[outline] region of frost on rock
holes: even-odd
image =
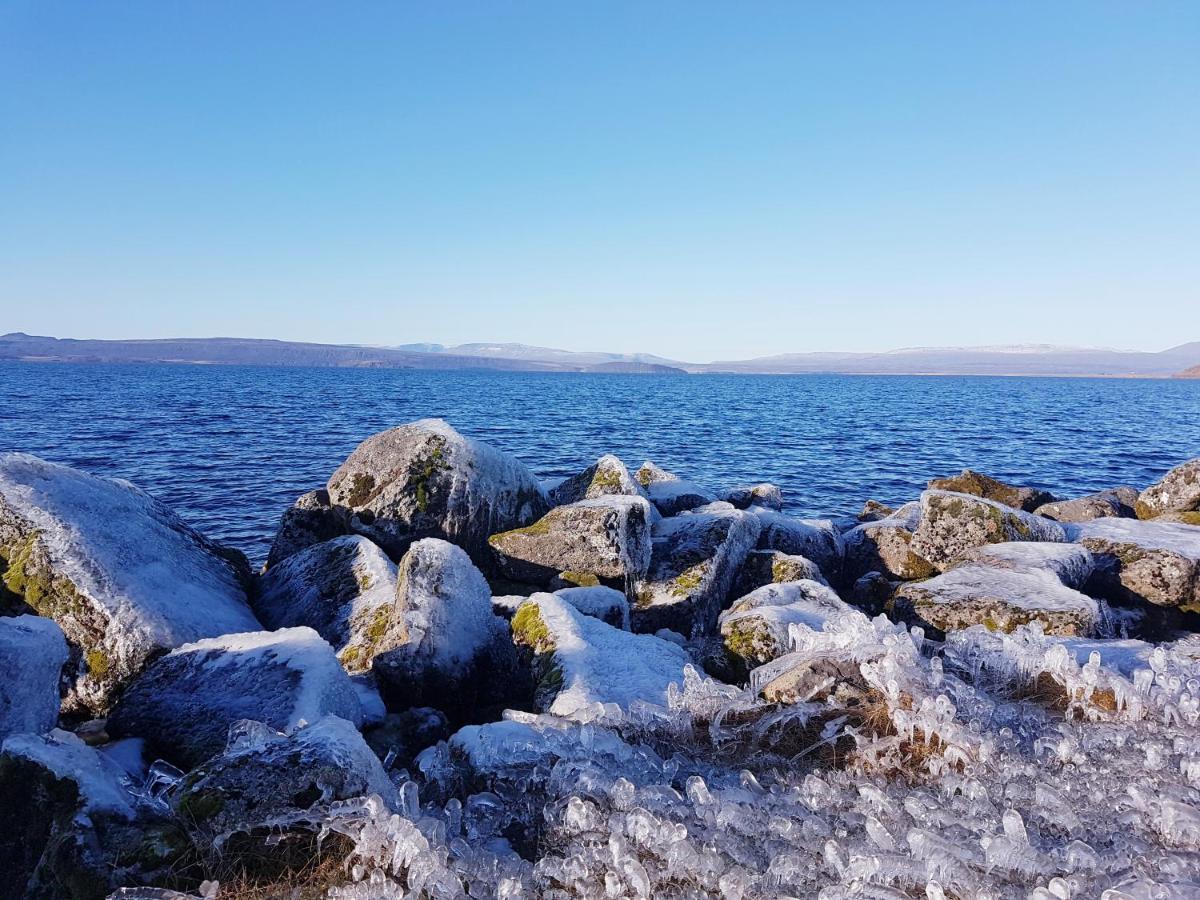
[[[68,657],[68,648],[61,629],[51,620],[35,616],[25,616],[0,618],[0,743],[9,735],[19,733],[44,734],[56,725],[60,707],[60,675]]]
[[[74,652],[68,664],[65,710],[73,713],[106,711],[113,695],[154,656],[192,640],[260,628],[246,601],[244,585],[250,576],[244,558],[204,538],[163,505],[127,482],[97,477],[22,454],[0,455],[0,556],[5,562],[4,585],[33,611],[58,622]]]
[[[737,600],[719,618],[719,629],[726,651],[736,662],[739,671],[746,672],[788,652],[791,625],[804,625],[814,630],[822,630],[829,621],[847,615],[863,617],[862,613],[845,603],[826,585],[813,581],[800,581],[764,586]]]
[[[748,510],[759,520],[761,528],[757,545],[758,550],[775,550],[790,555],[799,555],[811,560],[817,564],[827,579],[836,584],[841,580],[845,549],[841,534],[832,521],[827,519],[797,519],[768,508],[755,506]]]
[[[633,496],[644,496],[644,490],[630,474],[623,462],[614,455],[606,454],[585,470],[576,475],[563,480],[547,491],[551,505],[558,506],[601,497],[618,495]]]
[[[630,630],[630,610],[628,601],[622,593],[613,589],[601,586],[560,589],[554,594],[568,603],[581,613],[598,619],[612,626],[626,631]]]
[[[442,539],[463,547],[480,566],[490,564],[489,535],[530,524],[546,512],[549,505],[542,488],[528,468],[517,459],[483,443],[462,436],[442,419],[425,419],[379,433],[360,444],[331,477],[327,487],[333,509],[344,511],[351,531],[369,537],[397,560],[415,540],[429,537]]]
[[[627,709],[635,703],[664,704],[670,687],[682,685],[684,668],[691,662],[686,652],[677,645],[650,635],[632,634],[584,614],[560,596],[537,593],[519,609],[513,620],[513,640],[531,656],[535,680],[535,702],[542,711],[583,720],[600,719],[611,713],[605,708]]]
[[[1187,612],[1200,611],[1200,527],[1183,524],[1117,519],[1101,519],[1067,526],[1070,538],[1092,551],[1097,557],[1096,584],[1105,594],[1121,600],[1146,602],[1157,606],[1176,607]]]
[[[1065,585],[1051,568],[1022,570],[971,563],[959,566],[928,580],[904,585],[897,590],[894,599],[895,614],[902,619],[947,633],[980,624],[997,631],[1010,631],[1029,622],[1040,622],[1048,632],[1063,635],[1087,636],[1094,632],[1102,616],[1096,600]]]
[[[982,546],[966,553],[957,564],[977,564],[995,568],[1022,572],[1045,571],[1052,574],[1068,587],[1082,590],[1094,574],[1096,563],[1094,555],[1085,547],[1075,544],[1024,542],[1008,542]]]
[[[912,551],[911,546],[913,535],[920,521],[920,503],[909,503],[887,516],[868,521],[849,530],[843,536],[845,547],[845,579],[852,582],[871,572],[879,572],[889,579],[908,580],[928,577],[936,572],[932,564]]]
[[[729,490],[721,499],[740,509],[747,509],[753,506],[757,506],[778,511],[783,509],[784,503],[782,492],[777,485],[765,482],[743,487],[739,487]]]
[[[1200,457],[1190,460],[1171,470],[1158,482],[1142,491],[1136,502],[1136,509],[1138,517],[1146,519],[1169,513],[1183,513],[1200,511]]]
[[[368,671],[375,655],[388,647],[387,638],[392,632],[397,576],[397,568],[382,550],[366,538],[358,536],[344,536],[300,550],[266,572],[253,599],[254,610],[268,629],[309,626],[333,646],[348,671],[358,673]]]
[[[1018,541],[1064,542],[1067,538],[1064,527],[1050,520],[1014,509],[1001,503],[966,494],[935,490],[922,492],[920,521],[910,545],[912,552],[942,570],[971,550],[982,545]]]
[[[589,581],[623,589],[633,579],[643,576],[651,559],[651,507],[642,497],[607,496],[556,507],[529,526],[492,535],[489,540],[499,572],[507,579],[546,586],[562,576],[563,580],[579,584]]]
[[[710,491],[690,481],[682,479],[675,475],[660,468],[650,461],[645,461],[637,471],[636,480],[642,487],[650,501],[662,515],[669,517],[713,502],[717,498]]]
[[[724,503],[714,503],[661,521],[654,527],[651,562],[645,578],[637,583],[631,617],[634,630],[653,633],[663,627],[685,635],[711,633],[742,565],[757,541],[761,525],[758,517]]]
[[[439,539],[423,539],[413,544],[399,565],[396,606],[397,632],[394,647],[375,656],[373,669],[383,694],[392,708],[432,706],[454,715],[504,702],[512,691],[520,692],[515,652],[510,641],[507,622],[493,613],[491,591],[485,579],[462,549]]]
[[[230,727],[245,719],[263,723],[276,731],[288,732],[332,714],[362,726],[365,715],[357,691],[328,643],[309,627],[298,627],[269,632],[233,634],[184,645],[151,664],[128,688],[108,718],[108,733],[115,737],[143,737],[155,754],[173,763],[192,768],[226,747]]]

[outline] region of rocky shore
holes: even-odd
[[[13,453],[0,459],[0,897],[775,897],[1200,897],[1200,634],[1200,458],[1184,462],[1148,487],[1113,486],[1086,497],[1062,498],[970,471],[944,478],[896,510],[869,500],[856,520],[795,518],[775,485],[703,486],[647,461],[633,471],[613,455],[558,483],[542,483],[517,459],[428,419],[368,437],[322,485],[285,510],[266,567],[254,573],[242,553],[208,539],[137,487]]]

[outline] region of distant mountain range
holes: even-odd
[[[678,361],[653,355],[571,351],[512,343],[475,343],[452,346],[430,343],[412,343],[389,347],[308,343],[259,339],[209,338],[134,340],[77,340],[13,333],[0,336],[0,360],[90,362],[225,364],[277,366],[360,367],[427,369],[479,369],[513,371],[645,373],[649,374],[720,373],[761,374],[884,374],[1169,377],[1200,377],[1200,340],[1157,352],[1140,352],[1041,345],[906,348],[883,353],[801,353],[701,364]]]

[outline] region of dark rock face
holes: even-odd
[[[530,526],[494,535],[488,540],[495,554],[496,566],[503,576],[514,581],[548,585],[563,572],[565,581],[581,585],[589,580],[624,589],[631,579],[643,576],[651,560],[650,505],[642,497],[607,496],[556,507]]]
[[[740,487],[729,490],[722,499],[739,509],[747,509],[752,506],[758,506],[778,511],[782,510],[784,503],[781,489],[776,485],[766,482],[744,487]]]
[[[305,548],[348,534],[348,517],[333,508],[327,490],[322,488],[304,494],[283,514],[279,528],[269,553],[267,564],[268,570]]]
[[[958,476],[930,480],[927,487],[931,490],[940,490],[977,496],[1028,512],[1048,503],[1054,502],[1055,498],[1047,492],[1031,487],[1017,487],[965,468]]]
[[[396,769],[411,770],[415,759],[422,751],[440,741],[448,739],[453,731],[447,718],[441,711],[427,707],[418,707],[387,715],[383,722],[364,731],[364,739],[384,765],[385,770]]]
[[[861,522],[867,522],[876,521],[887,518],[896,513],[895,509],[872,499],[868,499],[865,503],[857,518]]]
[[[520,461],[487,445],[465,438],[443,421],[430,418],[382,432],[362,443],[333,474],[328,485],[330,529],[345,521],[344,531],[362,534],[381,546],[394,559],[399,559],[413,542],[424,537],[437,537],[463,547],[479,565],[491,564],[487,538],[492,534],[530,524],[549,510],[549,502],[533,474]]]
[[[758,588],[769,584],[805,580],[815,581],[824,584],[828,583],[818,565],[804,556],[786,554],[776,550],[753,550],[747,556],[734,587],[733,596],[743,596]]]
[[[1136,502],[1136,511],[1139,518],[1148,519],[1168,513],[1177,513],[1200,512],[1200,456],[1184,463],[1168,472],[1160,481],[1142,491]]]

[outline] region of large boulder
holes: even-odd
[[[1108,490],[1073,499],[1051,502],[1038,507],[1033,511],[1038,515],[1065,523],[1076,523],[1094,520],[1100,518],[1135,518],[1135,511],[1117,490]]]
[[[515,656],[506,622],[492,612],[492,595],[486,580],[461,548],[438,539],[427,538],[414,543],[399,564],[395,616],[380,644],[385,648],[374,657],[373,670],[388,706],[397,709],[430,705],[458,719],[473,717],[480,708],[503,705],[515,694],[521,694]]]
[[[609,496],[643,496],[643,491],[620,459],[607,453],[581,472],[560,482],[547,492],[551,505],[558,506]]]
[[[548,585],[562,574],[565,581],[583,584],[589,579],[624,590],[631,580],[644,575],[651,557],[651,507],[644,498],[633,496],[605,496],[556,507],[529,526],[492,535],[488,541],[496,558],[496,567],[503,576],[514,581]]]
[[[361,443],[331,477],[327,487],[333,514],[345,515],[349,531],[367,536],[398,560],[416,539],[437,537],[463,547],[476,562],[485,566],[491,561],[487,541],[489,535],[530,524],[548,511],[548,501],[537,479],[521,461],[486,444],[466,438],[441,419],[425,419],[379,433]]]
[[[312,811],[314,818],[309,827],[316,830],[316,811],[333,802],[377,794],[392,809],[398,806],[397,793],[379,759],[352,722],[329,715],[286,736],[264,728],[252,730],[225,751],[194,768],[170,793],[170,805],[201,846],[236,831],[252,836],[259,829],[278,835],[279,829],[271,824]]]
[[[895,617],[912,624],[920,624],[941,635],[976,625],[983,625],[991,631],[1009,632],[1030,622],[1039,622],[1048,634],[1086,636],[1094,631],[1100,620],[1099,606],[1094,599],[1068,586],[1049,568],[1014,569],[967,562],[929,580],[902,585],[896,592],[893,600]]]
[[[127,482],[97,477],[22,454],[0,455],[0,553],[4,583],[28,608],[59,623],[73,651],[66,670],[67,688],[63,710],[69,713],[105,713],[113,697],[149,660],[181,644],[230,632],[257,630],[260,626],[247,603],[245,587],[251,575],[243,557],[201,536],[165,506]]]
[[[0,618],[0,743],[10,734],[21,733],[44,734],[56,725],[60,707],[60,679],[62,670],[68,658],[68,646],[61,630],[52,620],[34,616]]]
[[[397,568],[380,548],[364,537],[348,535],[304,548],[267,571],[260,580],[260,587],[252,602],[259,619],[269,630],[305,626],[312,628],[333,647],[347,670],[353,674],[366,672],[392,622],[397,583]]]
[[[752,513],[736,510],[728,504],[714,503],[662,521],[655,526],[651,560],[646,577],[637,583],[631,617],[634,631],[654,633],[663,627],[685,635],[711,633],[744,561],[756,544],[761,526],[759,518]]]
[[[9,736],[0,753],[0,866],[0,897],[33,900],[101,900],[119,887],[151,884],[163,880],[191,847],[184,831],[168,818],[152,810],[131,791],[125,771],[107,755],[91,747],[69,732],[55,730],[44,736],[25,734]]]
[[[966,494],[927,489],[921,496],[920,522],[909,545],[912,552],[942,571],[973,548],[987,544],[1015,541],[1063,542],[1067,539],[1063,526],[1045,518],[1020,511],[1001,503]]]
[[[1010,507],[1030,512],[1045,504],[1053,502],[1055,498],[1049,493],[1036,488],[1014,486],[969,469],[964,469],[959,475],[943,478],[929,480],[927,487],[931,490],[946,491],[971,495],[994,501]]]
[[[288,732],[328,715],[335,715],[362,726],[365,715],[357,691],[328,643],[309,627],[296,627],[276,631],[232,634],[184,645],[151,664],[127,689],[108,718],[107,731],[113,737],[141,737],[155,755],[189,769],[225,750],[231,726],[243,720],[259,721],[277,731]]]
[[[1140,601],[1156,606],[1177,608],[1185,612],[1200,612],[1200,528],[1184,524],[1117,519],[1101,519],[1069,526],[1071,539],[1080,543],[1097,556],[1097,570],[1094,580],[1100,592],[1114,599]]]
[[[349,523],[344,510],[334,510],[327,489],[321,488],[302,494],[283,515],[267,559],[266,569],[269,570],[294,554],[310,546],[331,540],[348,533]]]
[[[716,498],[710,491],[690,481],[682,479],[647,460],[636,472],[636,479],[645,491],[650,500],[663,516],[672,516],[713,502]]]
[[[739,509],[747,509],[753,506],[757,506],[778,511],[783,509],[784,502],[781,489],[776,485],[764,482],[748,486],[734,488],[726,492],[722,499]]]
[[[808,580],[829,584],[816,563],[804,556],[787,554],[774,550],[754,550],[747,555],[734,586],[733,596],[743,596],[762,586],[793,581]]]
[[[727,653],[743,677],[752,669],[787,653],[789,648],[789,628],[793,625],[804,625],[819,632],[831,620],[848,615],[862,617],[862,613],[845,603],[826,585],[811,580],[764,586],[739,599],[719,617],[719,630]]]
[[[540,711],[583,720],[602,717],[601,705],[612,704],[624,711],[637,701],[666,706],[671,685],[681,688],[690,657],[679,645],[653,636],[629,633],[583,613],[557,595],[541,593],[535,595],[519,608],[512,622],[513,640],[530,662],[535,677],[535,705]]]
[[[811,560],[817,564],[827,579],[834,583],[841,583],[845,548],[840,531],[830,519],[801,519],[789,516],[768,508],[755,506],[748,511],[757,517],[761,526],[757,547],[761,550],[774,550],[790,555],[799,555]]]
[[[1136,502],[1136,511],[1139,518],[1148,519],[1168,513],[1184,513],[1200,511],[1200,456],[1186,462],[1169,471],[1161,480],[1142,491]]]
[[[938,571],[931,563],[913,552],[911,544],[920,519],[920,503],[909,503],[885,517],[867,521],[844,533],[845,557],[844,579],[848,582],[856,581],[867,573],[878,572],[891,579],[908,580],[929,577]]]

